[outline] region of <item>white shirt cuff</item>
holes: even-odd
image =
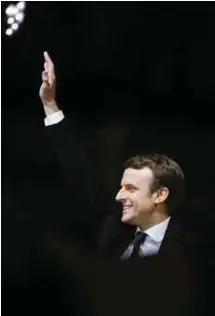
[[[56,124],[63,120],[65,116],[64,115],[62,111],[61,110],[59,111],[54,113],[48,116],[44,119],[45,126],[47,126],[51,125]]]

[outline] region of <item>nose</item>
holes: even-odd
[[[120,189],[115,198],[117,202],[124,200],[125,198],[124,194],[122,189]]]

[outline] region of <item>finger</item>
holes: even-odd
[[[48,81],[50,85],[53,85],[55,78],[55,74],[54,65],[50,57],[47,52],[44,52],[44,56],[45,60],[44,67],[45,71],[48,72]]]
[[[48,82],[52,88],[53,84],[54,86],[55,80],[56,79],[54,75],[48,75]]]
[[[44,64],[44,69],[47,73],[48,71],[48,66],[46,62]]]
[[[50,71],[50,68],[54,68],[54,65],[48,53],[45,51],[44,54],[45,62],[46,62],[49,69]]]

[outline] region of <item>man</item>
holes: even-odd
[[[122,203],[122,214],[120,228],[130,232],[129,238],[133,238],[129,241],[132,243],[137,232],[145,232],[145,240],[140,243],[140,250],[143,256],[158,253],[167,244],[170,232],[172,243],[180,236],[178,224],[172,222],[171,215],[176,212],[180,204],[184,197],[185,182],[184,181],[184,175],[179,165],[168,157],[162,155],[134,156],[125,163],[125,170],[121,184],[121,188],[116,197],[116,200]],[[84,153],[76,154],[76,152],[79,148],[75,142],[74,137],[69,129],[68,123],[63,113],[59,108],[55,100],[56,94],[56,80],[53,62],[46,51],[44,54],[45,59],[44,70],[42,74],[42,78],[43,82],[40,89],[40,97],[43,104],[46,116],[45,120],[45,124],[50,135],[50,139],[54,143],[54,147],[57,152],[60,163],[73,180],[80,182],[82,177],[84,178],[83,189],[77,188],[82,200],[89,201],[88,206],[95,202],[93,198],[95,186],[92,182],[95,176],[91,177],[89,163],[85,161]],[[102,249],[107,242],[106,237],[106,229],[104,229],[104,233],[100,245]],[[112,229],[112,236],[108,236],[108,243],[115,241],[115,233]],[[132,245],[127,245],[128,251],[126,257],[131,257]],[[80,156],[84,160],[79,161]],[[121,247],[120,251],[126,250]]]
[[[115,199],[122,204],[122,210],[120,214],[112,215],[108,217],[103,228],[102,235],[99,239],[99,250],[108,258],[115,259],[119,262],[128,263],[134,262],[139,268],[132,272],[136,274],[141,265],[145,263],[144,272],[144,284],[152,284],[156,277],[162,277],[158,272],[159,268],[164,279],[160,279],[161,284],[168,284],[168,275],[171,284],[172,277],[177,278],[176,287],[184,286],[183,293],[187,290],[186,286],[190,285],[184,263],[191,256],[190,239],[174,217],[184,197],[184,175],[179,165],[168,157],[161,155],[142,155],[133,157],[126,162],[120,189]],[[46,116],[45,121],[46,129],[53,147],[57,153],[59,161],[71,182],[79,207],[74,210],[76,217],[75,222],[79,217],[79,224],[77,231],[80,235],[85,231],[85,238],[90,238],[89,230],[85,230],[87,222],[82,210],[87,208],[92,211],[95,205],[96,187],[95,174],[91,169],[86,155],[76,142],[74,135],[63,113],[59,108],[56,102],[56,80],[53,62],[46,51],[44,55],[45,61],[40,94]],[[127,287],[123,285],[124,277],[119,287],[122,291]],[[148,280],[150,269],[154,269],[154,274]],[[162,261],[147,260],[152,257]],[[146,261],[141,259],[145,257]]]

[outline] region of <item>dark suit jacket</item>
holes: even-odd
[[[75,267],[80,278],[80,282],[89,296],[95,293],[91,298],[94,308],[94,312],[103,315],[113,313],[113,305],[119,314],[128,314],[140,311],[149,312],[153,315],[157,313],[180,315],[191,315],[190,305],[196,295],[196,262],[194,240],[192,236],[184,231],[178,220],[172,218],[168,227],[158,255],[144,259],[134,264],[129,262],[120,262],[120,257],[130,241],[134,238],[135,227],[124,225],[120,222],[120,213],[111,214],[104,223],[101,234],[95,233],[96,221],[99,216],[98,210],[100,197],[98,175],[89,160],[87,155],[75,138],[75,132],[65,119],[59,123],[45,128],[49,139],[63,169],[67,180],[75,194],[76,208],[76,214],[73,225],[74,240],[79,242],[83,238],[82,233],[86,232],[85,239],[92,238],[92,245],[97,243],[99,252],[95,252],[95,257],[72,244],[64,249],[69,254],[67,258],[69,267]],[[59,247],[61,253],[64,247]]]

